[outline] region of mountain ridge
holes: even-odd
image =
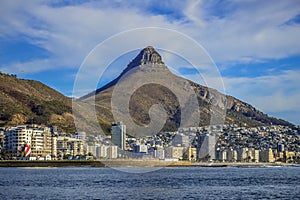
[[[200,114],[199,124],[196,126],[204,126],[210,124],[211,112],[220,117],[225,108],[226,113],[225,124],[236,124],[242,126],[284,125],[294,127],[293,124],[284,120],[271,117],[255,108],[251,105],[228,95],[224,96],[216,90],[185,79],[172,74],[163,62],[161,57],[153,47],[146,47],[131,61],[118,77],[102,87],[80,98],[78,101],[95,104],[97,118],[99,123],[106,134],[110,132],[111,123],[115,121],[111,108],[112,102],[112,96],[115,90],[120,86],[127,87],[122,84],[126,79],[125,75],[134,78],[130,86],[134,86],[140,84],[141,86],[131,94],[129,108],[130,116],[136,124],[146,127],[151,121],[149,111],[153,105],[160,104],[167,113],[167,118],[166,123],[162,130],[167,131],[173,131],[180,127],[182,111],[183,107],[180,104],[180,100],[173,93],[183,88],[185,83],[188,83],[196,95],[199,106]],[[55,125],[60,127],[61,131],[72,132],[76,131],[74,120],[74,110],[72,110],[72,99],[63,95],[57,91],[38,81],[19,79],[14,75],[0,73],[0,126],[5,126],[36,123],[47,125]],[[146,80],[151,79],[151,75],[166,77],[171,82],[176,82],[174,91],[163,84],[154,84],[150,82],[145,85],[141,84]],[[95,102],[90,102],[92,95],[95,95]],[[83,119],[86,114],[76,113]],[[218,108],[214,110],[211,104],[215,104]],[[184,97],[186,93],[178,93]],[[97,132],[91,132],[91,134],[97,134]],[[125,90],[126,95],[129,92]]]
[[[225,124],[238,124],[244,126],[279,125],[293,126],[293,124],[281,119],[270,117],[266,114],[260,111],[251,105],[229,95],[225,95],[226,99],[220,97],[222,94],[216,90],[193,82],[177,76],[173,74],[169,75],[171,73],[167,67],[164,64],[161,57],[153,47],[149,46],[142,50],[127,66],[118,77],[102,87],[89,94],[82,97],[81,100],[88,101],[90,96],[95,95],[95,105],[99,121],[107,125],[115,120],[111,110],[111,105],[112,95],[115,89],[116,85],[122,85],[122,78],[126,79],[125,75],[135,77],[141,72],[143,72],[145,76],[140,76],[140,79],[147,78],[147,76],[159,76],[159,74],[164,73],[172,79],[181,81],[184,80],[188,82],[196,93],[201,113],[199,126],[209,125],[211,116],[212,102],[217,105],[221,109],[225,109],[226,113]],[[130,108],[130,114],[133,119],[133,121],[142,126],[147,126],[150,122],[149,110],[153,104],[162,104],[168,115],[168,119],[164,130],[176,130],[180,125],[180,106],[175,97],[171,95],[171,91],[168,92],[164,86],[155,85],[148,84],[148,86],[144,86],[138,89],[132,94]],[[135,82],[139,82],[138,78],[132,80],[131,86],[135,86]],[[215,115],[221,115],[221,111],[216,111]]]

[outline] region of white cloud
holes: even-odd
[[[25,62],[17,62],[10,66],[3,66],[0,70],[6,73],[14,73],[19,74],[23,73],[30,74],[42,71],[45,71],[53,68],[53,61],[48,59],[39,59],[41,60],[36,60]]]
[[[114,34],[128,29],[153,26],[174,29],[190,35],[206,48],[214,60],[218,62],[243,62],[253,60],[276,58],[281,58],[300,53],[300,40],[296,39],[300,33],[300,25],[283,25],[289,20],[297,15],[300,11],[300,6],[292,1],[280,1],[276,3],[267,1],[249,2],[236,2],[228,4],[230,8],[224,17],[219,17],[211,11],[218,8],[218,4],[213,1],[193,1],[185,4],[179,1],[177,7],[150,1],[133,1],[129,4],[116,1],[92,2],[70,6],[52,7],[39,1],[26,2],[22,1],[4,1],[1,7],[2,18],[0,20],[0,36],[4,37],[18,35],[22,35],[32,43],[38,45],[52,53],[53,65],[69,66],[78,67],[89,51],[96,45]],[[152,14],[146,9],[156,7],[172,10],[178,12],[182,11],[183,18],[169,20],[170,16],[159,14]],[[176,41],[168,41],[170,46],[176,45]]]
[[[300,25],[284,25],[288,20],[295,17],[300,11],[300,5],[292,1],[280,1],[275,3],[270,1],[235,2],[235,4],[225,17],[219,18],[214,15],[209,15],[209,11],[205,10],[205,1],[197,3],[198,4],[192,3],[185,12],[197,28],[189,26],[189,34],[198,39],[208,50],[211,55],[217,62],[232,61],[234,62],[239,61],[243,62],[242,58],[266,59],[273,58],[277,59],[292,55],[300,54],[300,48],[299,50],[300,41],[296,39],[300,32]],[[189,8],[193,5],[193,9]]]
[[[299,69],[297,70],[288,70],[279,75],[260,76],[252,78],[246,77],[233,78],[223,77],[224,82],[227,93],[242,100],[251,104],[262,111],[267,113],[271,113],[277,117],[281,118],[281,113],[285,113],[285,119],[291,120],[295,123],[299,123],[299,118],[290,118],[286,117],[288,113],[300,113],[300,106],[299,102],[300,96],[300,87],[299,83],[300,71]]]
[[[156,15],[150,15],[148,16],[139,14],[135,8],[114,8],[98,9],[89,4],[80,6],[55,7],[51,7],[37,3],[30,6],[21,6],[25,2],[7,3],[10,12],[3,13],[7,15],[0,22],[6,26],[0,27],[1,36],[6,38],[21,35],[25,36],[29,42],[39,46],[52,54],[49,61],[53,68],[62,67],[79,67],[86,55],[98,44],[116,33],[130,29],[147,26],[152,26],[176,28],[175,24],[168,21],[164,16]],[[117,44],[112,48],[118,48],[128,42],[135,42],[133,41],[124,41],[124,44]],[[13,69],[15,64],[20,65],[20,63],[14,63],[9,66]],[[36,70],[43,70],[43,66],[39,66]],[[35,66],[36,66],[35,60],[30,62]],[[41,63],[37,59],[36,63]],[[28,62],[24,67],[28,66]],[[45,70],[49,69],[46,66]]]

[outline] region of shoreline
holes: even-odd
[[[95,160],[91,161],[81,160],[66,160],[44,161],[40,161],[18,160],[0,160],[0,167],[239,167],[243,168],[256,167],[292,167],[290,166],[300,167],[300,164],[286,163],[244,163],[240,162],[230,163],[216,163],[200,162],[178,161],[151,160],[126,160],[119,159],[115,160]]]

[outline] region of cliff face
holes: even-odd
[[[162,60],[162,58],[154,48],[149,46],[144,49],[131,61],[120,75],[113,81],[82,98],[83,102],[89,102],[89,97],[95,95],[95,105],[99,121],[105,127],[109,127],[109,124],[116,120],[115,113],[113,114],[111,107],[121,104],[121,108],[117,111],[120,117],[129,117],[133,119],[134,123],[144,126],[150,125],[152,119],[149,115],[152,106],[156,104],[160,104],[167,114],[166,123],[162,130],[175,130],[184,123],[191,126],[200,126],[212,124],[217,124],[218,120],[211,121],[212,115],[221,119],[226,113],[225,124],[237,124],[245,126],[255,126],[275,124],[282,125],[293,125],[286,121],[270,117],[252,106],[233,97],[222,94],[215,90],[182,78],[171,73]],[[185,120],[195,122],[193,119],[198,117],[199,124],[189,124],[181,120],[184,112],[188,112],[192,117]],[[193,112],[197,109],[187,99],[181,100],[183,96],[197,99],[199,112]],[[114,103],[115,99],[121,98],[130,97],[129,104],[124,104],[122,100]],[[191,88],[196,96],[194,98],[185,86],[187,85]],[[156,111],[153,116],[160,115],[160,111]],[[126,110],[129,106],[129,115],[126,115]],[[136,88],[132,91],[131,88]]]
[[[33,123],[51,125],[56,125],[62,128],[62,130],[69,131],[75,131],[75,127],[73,121],[71,99],[65,96],[51,88],[37,81],[17,79],[17,76],[0,73],[0,126],[11,125],[17,125],[29,123],[29,124]]]

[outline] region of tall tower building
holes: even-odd
[[[111,128],[112,138],[112,143],[117,146],[121,149],[123,150],[125,149],[126,133],[126,126],[121,122],[116,122],[118,123],[113,123]]]

